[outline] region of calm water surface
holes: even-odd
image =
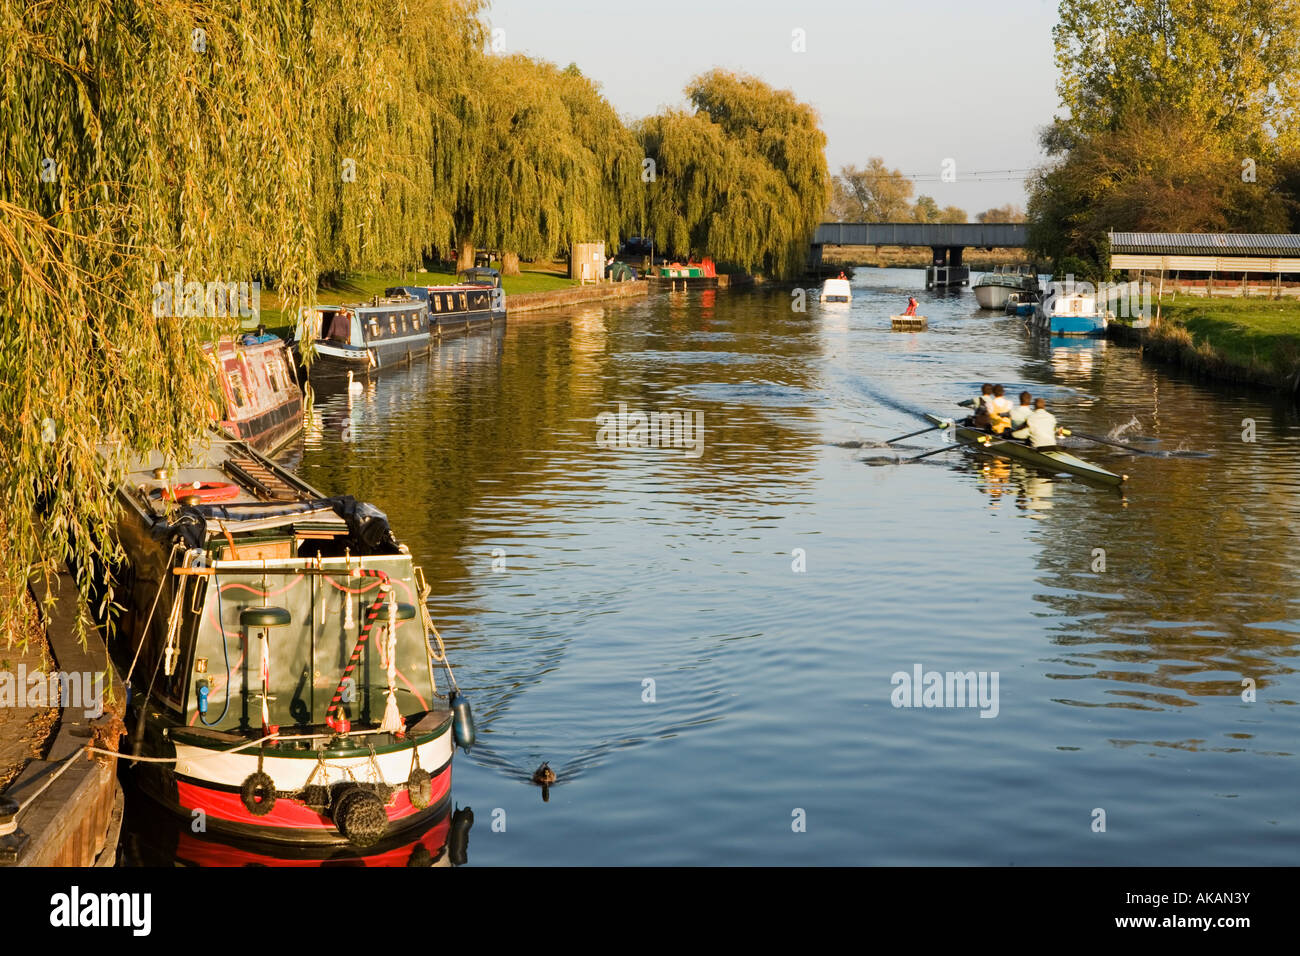
[[[1115,345],[1031,338],[1020,320],[977,311],[971,292],[924,293],[921,271],[859,270],[853,304],[792,311],[789,291],[674,294],[514,319],[505,331],[448,343],[424,365],[388,373],[358,396],[321,395],[304,445],[289,456],[313,485],[375,502],[427,570],[434,614],[478,718],[480,744],[455,760],[454,798],[475,811],[470,864],[1296,864],[1299,860],[1296,651],[1300,630],[1300,426],[1294,405],[1182,379]],[[889,450],[861,446],[922,427],[912,409],[949,414],[986,379],[1047,396],[1063,423],[1099,435],[1125,424],[1152,450],[1205,452],[1203,456],[1139,457],[1079,442],[1079,454],[1132,477],[1126,495],[953,451],[905,466],[864,464]],[[631,410],[703,412],[704,453],[598,447],[596,416],[625,402]],[[894,708],[892,674],[922,670],[997,672],[997,717],[971,709]],[[914,291],[931,323],[928,334],[891,334],[887,320]],[[545,759],[560,777],[545,803],[528,776]],[[903,442],[900,456],[941,446],[936,432]],[[1244,418],[1254,419],[1258,440],[1242,442]],[[1244,677],[1255,681],[1257,700],[1242,700]]]

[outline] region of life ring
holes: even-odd
[[[164,489],[156,489],[153,493],[155,497],[164,498],[175,501],[190,497],[194,497],[205,502],[230,500],[238,496],[241,491],[236,484],[221,482],[193,482]]]
[[[274,782],[269,775],[261,771],[256,771],[248,776],[241,785],[240,792],[241,801],[248,812],[253,815],[259,817],[264,816],[271,812],[276,801],[276,792]]]

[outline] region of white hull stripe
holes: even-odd
[[[319,760],[303,757],[281,757],[268,750],[261,759],[261,769],[271,777],[278,791],[295,791],[303,788],[315,770],[312,784],[328,785],[344,782],[375,783],[382,782],[392,785],[405,783],[412,766],[412,748],[397,751],[370,757],[327,758],[322,769]],[[258,770],[259,756],[255,750],[229,754],[180,743],[174,745],[177,753],[176,773],[198,781],[238,788],[247,777]],[[452,735],[449,731],[419,747],[419,763],[422,768],[431,772],[449,762],[452,756]]]

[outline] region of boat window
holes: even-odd
[[[390,315],[390,331],[395,334],[397,330],[396,320],[395,316]]]
[[[228,372],[228,379],[230,386],[230,391],[233,403],[238,408],[243,408],[246,404],[246,399],[243,379],[238,370]]]
[[[377,318],[371,317],[370,322],[371,338],[381,336],[381,331]]]
[[[434,312],[442,312],[442,300],[441,295],[431,295],[430,299],[433,305]]]
[[[459,305],[461,310],[463,311],[467,310],[466,295],[465,293],[459,293]]]

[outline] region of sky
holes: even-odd
[[[1023,176],[1043,159],[1036,132],[1059,111],[1051,31],[1058,18],[1055,0],[986,0],[962,3],[951,0],[804,0],[701,0],[695,3],[647,4],[584,0],[494,0],[485,17],[504,53],[520,52],[564,66],[573,62],[596,83],[621,115],[628,120],[687,104],[682,90],[693,76],[716,67],[749,72],[775,87],[789,89],[818,110],[828,139],[827,160],[833,173],[845,164],[864,165],[871,156],[881,156],[889,166],[918,177],[915,195],[932,195],[941,206],[956,205],[970,214],[1007,203],[1024,206]],[[944,160],[952,160],[955,182],[940,181]],[[805,52],[795,52],[795,30],[803,30]]]

